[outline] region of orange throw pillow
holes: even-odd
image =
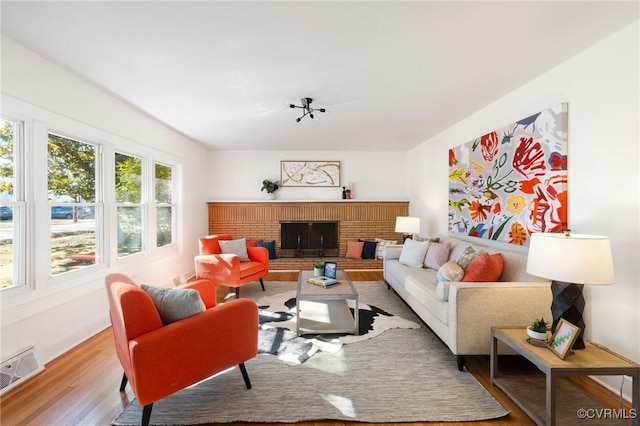
[[[357,259],[362,259],[362,255],[364,244],[364,242],[348,241],[347,243],[347,247],[346,258]]]
[[[484,252],[472,260],[469,264],[462,280],[464,282],[497,282],[502,272],[504,260],[502,254],[498,253],[490,255],[488,253]]]

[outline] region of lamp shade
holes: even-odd
[[[399,233],[408,234],[415,234],[420,232],[420,220],[418,217],[398,216],[396,219],[395,232]]]
[[[552,280],[570,283],[596,285],[613,284],[615,279],[611,249],[609,239],[603,236],[587,235],[570,235],[554,233],[535,233],[531,235],[526,272],[530,274]]]

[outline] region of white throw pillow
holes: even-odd
[[[251,261],[248,256],[246,245],[246,238],[242,238],[234,240],[218,240],[220,246],[221,252],[225,254],[235,254],[239,256],[241,262]]]
[[[422,268],[423,264],[429,245],[429,241],[419,242],[411,239],[407,239],[404,243],[402,250],[400,255],[399,262],[404,265],[416,268]]]
[[[375,241],[378,243],[376,247],[376,253],[375,255],[377,259],[383,259],[384,257],[384,249],[386,246],[393,245],[397,245],[397,241],[387,240],[379,238],[375,238]]]

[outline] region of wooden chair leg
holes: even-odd
[[[251,389],[252,386],[244,363],[240,363],[239,366],[244,380],[246,385],[247,389]]]
[[[239,299],[240,297],[239,291],[239,287],[236,287],[235,289],[235,293],[236,299]]]
[[[127,379],[126,373],[123,373],[123,375],[119,391],[122,392],[124,391],[126,386],[128,382],[128,377]]]
[[[153,404],[148,404],[143,407],[142,420],[141,425],[144,426],[148,426],[150,421],[151,412],[152,410]]]
[[[264,282],[263,283],[263,278],[259,278],[260,283],[262,288],[262,291],[265,291]]]

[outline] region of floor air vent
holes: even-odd
[[[41,366],[40,366],[33,351],[33,346],[20,352],[16,355],[4,361],[2,361],[0,369],[0,395],[27,379],[45,369]]]

